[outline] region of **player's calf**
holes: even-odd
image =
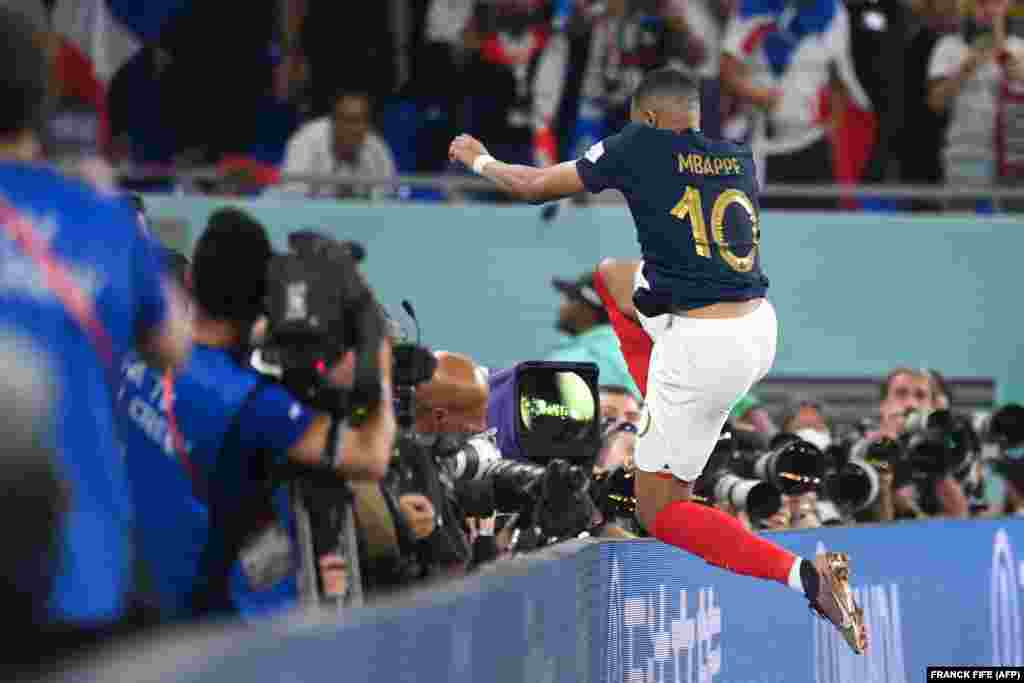
[[[636,478],[637,514],[642,524],[655,538],[699,556],[711,564],[736,573],[782,583],[805,595],[814,611],[834,624],[855,652],[862,653],[866,650],[868,638],[862,612],[853,599],[849,584],[849,558],[844,554],[826,553],[810,562],[747,530],[739,520],[718,509],[690,501],[691,484],[666,474],[638,471]]]

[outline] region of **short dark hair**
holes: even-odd
[[[0,6],[0,109],[0,135],[10,136],[28,130],[40,132],[44,120],[48,101],[49,65],[47,56],[38,39],[39,28],[20,12]]]
[[[206,229],[197,244],[193,256],[193,295],[200,307],[212,318],[245,322],[255,321],[263,312],[267,283],[267,269],[272,250],[265,228],[248,214],[238,208],[222,208],[212,214]]]
[[[700,103],[700,86],[698,81],[689,75],[677,69],[670,67],[664,67],[647,72],[633,94],[634,102],[641,104],[650,98],[659,97],[673,98],[685,101],[686,108],[699,109]]]
[[[926,375],[922,371],[905,366],[900,366],[890,371],[883,381],[880,386],[880,400],[885,401],[888,397],[889,390],[892,380],[901,375],[908,375],[916,377],[922,377]]]
[[[354,98],[363,99],[367,101],[371,113],[374,108],[374,98],[368,91],[356,88],[345,87],[339,89],[334,92],[330,99],[332,112],[341,99],[348,98]]]

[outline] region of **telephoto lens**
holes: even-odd
[[[741,474],[772,483],[782,493],[788,495],[797,495],[817,489],[821,484],[825,473],[826,459],[820,449],[812,444],[794,437],[768,453],[743,455],[739,459],[742,469]]]
[[[828,498],[850,513],[857,513],[869,507],[877,500],[880,488],[878,472],[874,466],[856,458],[851,458],[836,471],[826,477],[825,490]]]
[[[724,470],[709,476],[706,487],[715,502],[730,504],[739,511],[745,511],[754,520],[764,519],[774,514],[781,508],[782,498],[777,488],[767,481],[744,478]]]

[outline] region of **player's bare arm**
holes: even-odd
[[[471,135],[463,134],[455,138],[450,145],[449,158],[453,161],[457,161],[494,182],[503,192],[515,198],[537,204],[564,198],[583,192],[585,188],[576,168],[575,160],[544,168],[504,163],[493,158],[482,143]]]

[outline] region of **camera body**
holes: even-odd
[[[356,424],[365,419],[381,397],[378,351],[384,332],[384,319],[370,289],[363,279],[349,250],[341,243],[311,230],[289,234],[289,252],[273,256],[268,267],[266,309],[268,324],[266,341],[261,351],[263,359],[281,368],[280,380],[294,395],[307,404]],[[330,385],[327,379],[328,371],[347,350],[355,350],[356,361],[353,387],[346,391]]]
[[[1024,491],[1024,406],[1017,404],[1008,404],[977,421],[976,428],[985,447],[986,459],[994,470],[1011,482],[1018,491]]]

